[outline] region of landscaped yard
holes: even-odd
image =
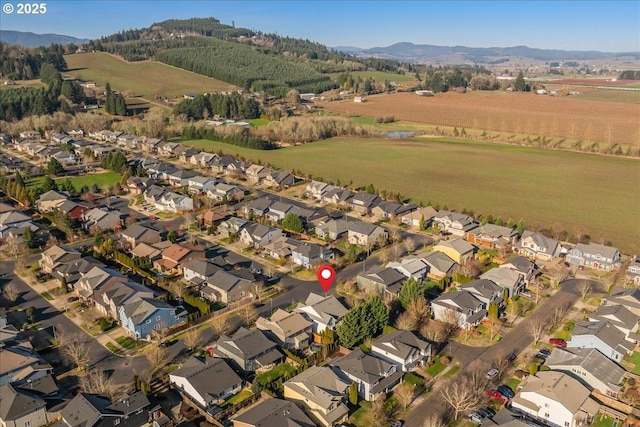
[[[444,377],[449,378],[456,374],[461,368],[461,366],[460,365],[456,365],[452,367],[444,374]]]
[[[294,371],[294,367],[285,363],[279,365],[268,371],[256,376],[255,380],[259,384],[263,386],[270,383],[283,376]]]
[[[610,417],[607,417],[601,414],[600,414],[596,416],[591,425],[591,427],[612,427],[616,424],[614,419]]]
[[[635,351],[631,357],[630,359],[631,361],[635,366],[633,370],[632,371],[633,374],[640,375],[640,352]]]
[[[449,209],[467,209],[475,212],[517,220],[522,217],[528,226],[552,227],[554,231],[566,230],[578,234],[587,230],[594,241],[609,240],[623,252],[632,253],[640,239],[640,230],[631,231],[625,226],[640,216],[640,205],[635,197],[629,197],[634,179],[620,180],[619,176],[640,177],[637,159],[587,154],[476,141],[442,138],[380,139],[334,138],[277,150],[258,151],[214,141],[196,140],[180,141],[186,145],[242,156],[251,161],[261,161],[285,169],[298,169],[319,179],[347,182],[352,179],[355,186],[365,186],[370,183],[381,190],[398,192],[415,202],[448,204]],[[593,206],[618,206],[613,213],[605,209],[593,209]],[[521,197],[522,194],[534,194],[538,197]],[[477,167],[479,163],[485,165],[480,172]],[[545,203],[538,202],[542,196]]]
[[[249,390],[242,390],[242,391],[235,395],[230,398],[221,404],[222,409],[223,408],[227,406],[231,406],[241,402],[246,399],[252,396],[254,394]]]
[[[442,363],[441,364],[440,358],[435,358],[435,363],[431,366],[425,369],[425,373],[432,377],[434,377],[444,370],[447,366]]]
[[[515,392],[516,390],[517,392],[517,387],[520,383],[521,381],[516,378],[512,378],[505,382],[505,383],[509,388]]]
[[[354,424],[358,427],[364,427],[362,423],[362,418],[365,413],[370,409],[371,405],[371,403],[366,401],[361,401],[359,404],[360,406],[351,416],[349,421]]]
[[[122,336],[115,339],[115,340],[119,345],[127,350],[131,350],[141,348],[147,345],[149,343],[145,341],[137,341],[129,337],[126,337]]]

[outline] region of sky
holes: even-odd
[[[96,38],[130,28],[142,28],[167,19],[184,19],[194,17],[214,17],[224,23],[255,30],[317,41],[330,47],[353,46],[364,48],[387,46],[399,42],[452,46],[459,45],[474,47],[503,47],[523,45],[535,48],[571,50],[595,50],[611,52],[640,52],[640,1],[506,1],[293,1],[209,1],[151,0],[137,1],[115,0],[36,0],[46,3],[46,13],[42,15],[18,15],[15,10],[19,2],[0,0],[4,10],[0,15],[0,29],[71,35],[80,38]],[[8,2],[15,8],[12,14],[6,14],[4,8]]]

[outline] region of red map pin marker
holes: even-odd
[[[336,277],[336,273],[333,267],[328,265],[324,265],[319,267],[317,271],[317,278],[325,293],[330,289]]]

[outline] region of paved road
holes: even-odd
[[[562,283],[561,289],[546,301],[528,317],[504,335],[502,340],[489,347],[471,347],[455,342],[450,342],[444,350],[460,361],[463,367],[457,376],[463,376],[478,365],[488,370],[494,360],[503,357],[511,352],[520,353],[533,343],[531,336],[528,331],[529,325],[540,319],[547,319],[551,317],[556,307],[566,304],[574,305],[580,296],[578,288],[583,279],[569,279]],[[435,391],[428,398],[412,409],[404,417],[406,427],[421,427],[425,418],[432,414],[442,414],[447,410],[439,393]],[[591,280],[592,289],[600,289],[602,285]]]

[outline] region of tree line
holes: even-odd
[[[63,56],[64,52],[64,48],[60,45],[54,44],[48,47],[32,48],[30,49],[12,45],[11,46],[0,42],[0,74],[10,80],[27,80],[39,78],[42,66],[46,64],[51,64],[57,71],[66,71],[67,65]]]
[[[213,128],[200,128],[193,125],[183,127],[181,136],[185,139],[203,139],[222,142],[229,144],[252,149],[263,150],[270,150],[278,148],[275,144],[267,140],[257,138],[250,136],[247,129],[243,129],[240,132],[224,136],[216,133]]]
[[[198,95],[193,99],[186,99],[180,102],[173,110],[174,115],[185,114],[189,119],[199,120],[208,118],[214,115],[218,115],[227,119],[252,119],[260,117],[261,112],[259,103],[255,99],[235,93],[229,95],[217,94]]]

